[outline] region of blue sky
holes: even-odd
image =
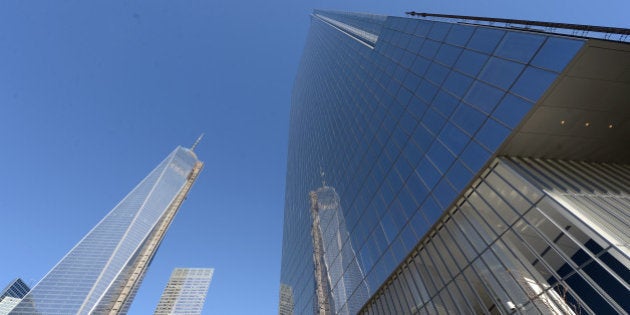
[[[628,0],[611,0],[593,7],[593,1],[501,1],[497,0],[473,1],[280,0],[258,1],[16,1],[0,1],[0,189],[0,239],[4,240],[0,265],[0,287],[19,276],[32,286],[84,235],[177,145],[190,146],[201,132],[206,134],[196,153],[207,164],[163,242],[139,292],[130,314],[146,314],[152,312],[174,267],[215,267],[215,272],[203,314],[277,314],[290,93],[309,24],[312,8],[333,9],[397,15],[409,10],[590,24],[630,28]]]

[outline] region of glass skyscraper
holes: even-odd
[[[76,245],[66,255],[23,299],[11,314],[113,314],[126,312],[151,261],[169,226],[195,180],[203,165],[191,149],[178,147],[170,154],[144,179]]]
[[[21,279],[17,278],[7,285],[4,290],[0,291],[0,315],[10,314],[9,313],[22,299],[30,290],[29,286]]]
[[[499,19],[441,18],[407,18],[314,10],[311,26],[293,90],[287,168],[281,283],[292,291],[293,314],[473,314],[541,313],[545,314],[628,313],[630,309],[630,145],[630,46],[626,41],[630,30],[551,23],[503,22]],[[326,173],[326,185],[321,185],[321,169]],[[325,195],[325,205],[316,203]]]
[[[176,268],[173,272],[159,302],[154,314],[159,315],[185,314],[192,315],[197,315],[201,314],[209,286],[214,272],[214,268]]]

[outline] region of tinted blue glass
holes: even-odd
[[[444,143],[454,154],[458,155],[463,149],[469,141],[470,137],[450,122],[443,127],[439,137]]]
[[[504,94],[504,92],[494,87],[488,85],[484,83],[477,81],[472,86],[469,91],[464,100],[468,103],[485,112],[488,113],[492,112],[499,101]]]
[[[561,72],[572,59],[584,44],[584,40],[571,39],[567,38],[549,37],[543,46],[533,59],[532,64],[533,65],[555,71]]]
[[[474,51],[468,50],[464,50],[461,55],[454,67],[454,68],[472,76],[476,76],[484,65],[488,59],[488,55],[482,54]]]
[[[491,57],[489,61],[486,64],[479,77],[483,80],[507,90],[513,83],[522,71],[524,67],[522,64],[494,57]]]
[[[422,120],[423,125],[425,125],[433,135],[437,135],[444,124],[445,123],[445,119],[437,112],[432,108],[430,108],[426,113]]]
[[[466,92],[472,83],[473,79],[456,71],[451,71],[448,78],[446,80],[443,85],[443,89],[444,89],[456,95],[460,98],[463,98]]]
[[[430,59],[434,59],[433,58],[437,52],[440,46],[440,43],[432,40],[425,40],[422,48],[419,53],[423,56]]]
[[[462,50],[463,49],[450,45],[446,44],[442,44],[437,54],[436,59],[442,63],[443,63],[448,66],[452,66],[455,62],[459,56]]]
[[[448,169],[455,158],[439,141],[434,141],[431,147],[428,152],[428,156],[431,160],[437,167],[442,173],[445,173],[447,169]]]
[[[513,128],[517,126],[530,109],[532,108],[533,104],[530,103],[519,97],[515,96],[511,94],[507,94],[501,102],[493,114],[493,117],[505,123]]]
[[[452,24],[448,23],[438,22],[434,22],[434,24],[430,31],[428,35],[429,38],[439,41],[442,41],[448,32]]]
[[[535,34],[516,32],[509,32],[505,37],[497,49],[495,55],[525,63],[528,63],[545,39],[544,36]]]
[[[398,91],[397,97],[396,98],[399,102],[399,103],[403,105],[403,106],[401,109],[400,107],[401,113],[405,106],[406,107],[410,100],[412,96],[412,93],[408,90],[405,88],[400,88]],[[399,115],[395,115],[396,118]]]
[[[410,72],[409,72],[406,77],[403,83],[403,85],[407,88],[412,91],[415,91],[419,85],[421,80],[420,77]]]
[[[516,94],[520,95],[534,102],[538,100],[549,87],[557,77],[557,74],[547,71],[531,67],[527,67],[526,69],[513,87],[511,91]]]
[[[465,104],[461,103],[453,116],[452,121],[470,135],[474,135],[478,129],[482,124],[486,118],[486,115],[475,109]]]
[[[455,24],[451,28],[445,40],[445,42],[459,46],[465,46],[475,29],[474,27]]]
[[[412,67],[412,72],[420,76],[424,75],[424,74],[428,68],[431,63],[430,61],[418,55]]]
[[[427,72],[426,77],[429,80],[437,85],[441,85],[444,80],[448,74],[449,70],[449,69],[437,63],[432,63]]]
[[[509,134],[510,130],[500,124],[492,119],[488,119],[476,136],[476,139],[487,147],[492,151],[496,150]]]
[[[457,196],[457,192],[454,191],[452,187],[444,177],[436,187],[433,193],[433,195],[438,202],[440,206],[438,211],[440,216],[446,207],[450,205]],[[435,218],[436,221],[439,218]]]
[[[428,103],[430,103],[437,92],[438,91],[438,87],[434,84],[426,80],[423,80],[420,85],[418,89],[416,91],[416,95],[420,97],[420,98]]]
[[[490,54],[494,51],[497,45],[502,38],[506,32],[501,30],[482,27],[478,27],[472,37],[468,43],[467,47],[479,51]]]
[[[417,20],[413,22],[417,23],[416,24],[416,27],[414,33],[414,35],[421,37],[426,37],[429,31],[432,27],[434,22],[430,21],[422,20]]]
[[[415,55],[407,51],[403,51],[403,56],[400,62],[405,68],[409,68],[413,63],[416,57]]]
[[[433,104],[437,110],[441,113],[446,117],[450,116],[457,106],[459,101],[454,97],[448,93],[444,91],[439,91],[435,98]],[[450,79],[447,79],[445,85],[448,84]]]
[[[412,36],[408,46],[407,45],[407,50],[411,52],[416,53],[421,49],[423,42],[424,44],[424,39],[416,36]]]
[[[440,206],[430,197],[431,198],[427,198],[425,202],[421,207],[422,212],[424,213],[429,222],[435,222],[442,214],[442,210]]]
[[[419,119],[423,116],[425,112],[428,107],[425,102],[416,97],[412,97],[409,104],[407,108],[407,111],[411,114],[417,119]]]
[[[427,158],[422,159],[417,168],[416,172],[420,174],[423,181],[428,188],[432,189],[439,180],[441,176],[439,172],[435,168],[429,161]]]
[[[408,179],[406,185],[415,200],[415,204],[418,204],[422,202],[428,194],[429,191],[425,184],[422,180],[422,178],[418,172],[419,171],[415,171]]]
[[[447,177],[451,183],[455,186],[455,188],[459,190],[463,190],[472,178],[473,174],[466,168],[460,159],[458,159],[453,164],[447,174]]]
[[[485,163],[490,156],[490,153],[483,148],[477,143],[474,141],[470,141],[467,147],[464,151],[461,156],[461,160],[471,169],[480,169]]]
[[[433,139],[433,136],[423,124],[419,124],[421,125],[418,125],[415,131],[412,136],[413,140],[420,149],[425,152],[428,150],[429,146]]]

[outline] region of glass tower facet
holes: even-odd
[[[139,285],[167,229],[202,167],[194,152],[186,148],[178,147],[170,154],[144,179],[76,245],[58,263],[24,298],[11,314],[62,314],[125,313],[133,299]]]
[[[17,278],[7,285],[4,290],[0,291],[0,315],[8,314],[22,299],[30,290],[29,286],[21,279]]]
[[[281,283],[292,289],[294,314],[316,314],[515,313],[628,313],[630,253],[626,234],[630,227],[629,171],[630,100],[630,44],[542,31],[515,26],[482,25],[469,21],[405,18],[315,10],[311,17],[311,26],[293,90],[287,167]],[[320,208],[318,190],[329,188],[321,194],[332,206]],[[327,186],[321,187],[320,170],[325,170]]]
[[[214,268],[176,268],[173,272],[159,302],[154,314],[159,315],[182,314],[196,315],[201,314],[204,304],[207,292],[214,272]]]

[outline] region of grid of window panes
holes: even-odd
[[[339,194],[349,237],[340,241],[355,250],[371,295],[406,256],[488,160],[583,45],[583,40],[495,28],[391,17],[373,20],[381,28],[374,50],[314,16],[293,91],[289,143],[282,270],[281,281],[293,288],[296,313],[309,313],[316,306],[313,271],[308,193],[321,185],[321,170],[328,185],[335,187]],[[349,310],[355,309],[366,302],[357,295],[348,296]],[[335,17],[318,10],[330,19]]]
[[[532,314],[627,314],[630,309],[630,258],[627,246],[630,223],[627,218],[630,207],[630,167],[626,165],[602,164],[566,161],[515,159],[503,159],[494,162],[484,174],[420,244],[365,307],[361,312],[367,314],[505,314],[514,312]]]
[[[127,265],[132,257],[140,250],[140,246],[150,233],[184,185],[197,159],[190,150],[178,147],[139,184],[60,261],[29,293],[14,310],[13,314],[32,314],[38,312],[46,314],[87,314],[102,303],[108,304],[112,301],[101,301],[103,295],[118,277],[126,277],[120,273]]]
[[[159,302],[154,314],[162,314],[166,315],[175,314],[187,314],[192,315],[197,314],[201,314],[204,304],[207,292],[214,272],[214,268],[176,268],[173,272]]]
[[[18,278],[17,278],[7,285],[4,290],[0,292],[0,302],[4,297],[8,296],[17,298],[21,298],[25,296],[29,291],[30,289],[26,283],[24,283],[22,279]]]

